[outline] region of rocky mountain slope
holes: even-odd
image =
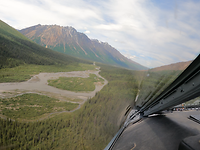
[[[180,62],[172,64],[162,66],[151,69],[151,71],[156,71],[171,70],[183,70],[187,68],[190,64],[192,61],[189,61],[185,62]]]
[[[43,46],[47,48],[73,56],[98,62],[105,63],[105,64],[114,65],[131,69],[136,70],[143,70],[147,69],[147,68],[125,57],[118,51],[107,43],[101,42],[97,40],[92,40],[88,38],[85,34],[78,32],[72,27],[64,27],[56,25],[39,25],[41,24],[24,29],[20,30],[20,32],[30,39]]]
[[[65,64],[65,65],[69,64],[82,62],[85,63],[92,63],[92,61],[88,61],[77,59],[77,58],[66,55],[59,53],[47,48],[45,48],[37,44],[26,37],[18,31],[10,26],[4,22],[0,20],[0,68],[13,67],[17,66],[21,64],[29,64],[48,65],[52,65]]]

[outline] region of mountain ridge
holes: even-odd
[[[106,42],[99,42],[98,40],[94,39],[89,39],[84,33],[76,32],[78,31],[74,28],[70,26],[65,27],[57,25],[41,25],[40,24],[20,30],[21,33],[38,44],[43,45],[41,46],[47,47],[53,50],[61,52],[72,56],[90,60],[99,62],[111,65],[113,65],[122,67],[135,70],[146,70],[147,68],[129,59],[124,56],[117,50]]]
[[[184,70],[189,66],[192,61],[191,59],[191,61],[181,62],[174,63],[167,65],[162,66],[150,69],[152,71],[157,71],[172,70]]]
[[[27,64],[48,65],[66,65],[74,63],[78,64],[79,62],[90,63],[92,64],[92,61],[83,60],[63,54],[59,53],[47,48],[45,48],[37,44],[26,37],[18,31],[4,22],[0,20],[0,68],[13,67],[17,66],[21,64]]]

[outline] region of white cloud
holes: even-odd
[[[124,56],[130,59],[134,60],[136,57],[135,55],[130,55],[124,54]]]
[[[87,30],[83,33],[88,34],[90,34],[90,32],[91,31]]]
[[[102,25],[98,25],[94,27],[101,30],[113,30],[111,31],[116,30],[120,30],[122,27],[120,25],[112,24],[100,24]]]
[[[200,51],[200,30],[199,26],[200,22],[200,2],[195,2],[191,0],[179,1],[173,4],[172,0],[167,1],[171,4],[170,8],[164,8],[147,0],[109,0],[105,1],[103,0],[97,1],[75,0],[56,0],[58,1],[50,0],[39,0],[35,1],[31,0],[8,0],[4,1],[0,1],[0,18],[12,26],[19,29],[38,24],[57,24],[63,26],[73,26],[79,31],[86,33],[90,38],[108,42],[110,44],[129,58],[148,67],[154,67],[175,62],[190,60],[194,58]]]

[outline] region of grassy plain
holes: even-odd
[[[61,72],[78,71],[91,70],[95,70],[95,66],[94,65],[86,64],[78,63],[80,64],[62,65],[23,65],[12,68],[4,68],[0,69],[0,83],[7,82],[20,82],[25,81],[29,79],[34,75],[38,74],[42,72]]]
[[[80,92],[81,91],[94,91],[95,89],[95,83],[100,82],[102,85],[104,81],[103,79],[98,77],[94,74],[89,74],[91,75],[87,78],[75,77],[60,77],[59,79],[53,80],[48,80],[48,84],[51,86],[53,86],[60,89]]]
[[[0,114],[7,116],[8,118],[17,119],[17,118],[22,119],[26,119],[30,120],[34,119],[39,118],[43,115],[47,113],[57,112],[64,111],[69,111],[74,109],[79,105],[76,103],[72,103],[68,102],[60,101],[56,99],[48,97],[43,95],[33,94],[26,94],[12,98],[0,99]]]

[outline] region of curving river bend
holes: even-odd
[[[72,112],[80,108],[81,106],[86,100],[95,96],[96,92],[100,91],[108,82],[108,81],[99,75],[100,69],[99,67],[97,71],[86,70],[88,71],[76,71],[68,72],[48,73],[41,73],[32,77],[30,80],[24,82],[6,83],[0,83],[0,98],[14,97],[20,95],[28,93],[35,93],[50,96],[48,97],[53,97],[60,100],[64,101],[68,101],[73,103],[79,103],[79,106],[75,109],[69,112]],[[104,84],[96,84],[95,86],[95,90],[91,92],[75,92],[59,89],[48,85],[48,80],[53,79],[57,79],[60,77],[75,77],[88,78],[90,74],[94,74],[103,79],[104,79]],[[60,112],[54,112],[57,113],[62,113]],[[63,112],[67,112],[68,111],[65,111]],[[50,115],[53,114],[52,112]]]

